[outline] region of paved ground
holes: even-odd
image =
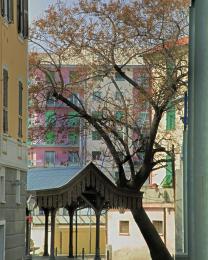
[[[78,260],[82,260],[82,259],[81,257],[75,258],[70,258],[63,256],[57,256],[56,255],[55,260],[71,260],[69,259]],[[36,256],[32,256],[32,259],[35,260],[49,260],[49,257],[42,257]],[[95,258],[93,257],[86,257],[83,259],[88,260],[92,260]],[[102,257],[103,260],[106,258]]]

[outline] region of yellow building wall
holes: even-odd
[[[23,85],[23,122],[22,126],[23,132],[23,136],[22,141],[26,143],[26,126],[27,104],[27,40],[20,36],[17,31],[17,0],[14,0],[14,22],[10,24],[7,23],[1,15],[0,18],[0,83],[1,86],[0,91],[0,135],[3,131],[2,118],[2,113],[3,109],[2,105],[3,75],[3,69],[4,67],[8,69],[9,77],[9,88],[8,93],[9,97],[8,104],[8,136],[14,138],[16,141],[18,138],[18,81],[22,81]]]
[[[80,226],[79,224],[78,229],[78,243],[77,241],[78,247],[78,255],[82,255],[82,248],[84,248],[85,252],[85,254],[95,254],[95,226],[91,226],[91,233],[90,230],[90,226],[88,225]],[[57,248],[57,253],[60,254],[64,255],[68,255],[69,241],[69,228],[66,226],[60,226],[60,225],[56,227],[55,244],[55,248]],[[106,227],[101,225],[100,230],[100,252],[101,254],[105,254],[106,242]],[[76,239],[75,227],[74,225],[73,236],[73,251],[75,256],[76,244],[75,238]],[[90,232],[91,234],[91,240],[90,237]]]

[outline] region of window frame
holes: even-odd
[[[8,110],[9,100],[9,75],[8,70],[7,68],[3,68],[3,102],[2,100],[3,106],[3,132],[4,134],[8,134],[9,126]]]
[[[23,137],[23,130],[22,126],[23,118],[23,85],[21,81],[19,81],[18,84],[19,94],[18,115],[18,137],[21,138]]]
[[[21,174],[20,170],[17,170],[16,175],[16,204],[20,205],[21,203]]]
[[[163,236],[164,234],[164,221],[160,220],[152,220],[152,223],[160,236]],[[162,232],[160,232],[160,230],[158,228],[155,224],[158,223],[159,221],[162,225]]]
[[[6,182],[5,178],[6,176],[5,171],[5,167],[1,167],[0,170],[0,204],[4,203],[2,204],[6,203]]]
[[[130,236],[130,224],[129,220],[119,220],[119,235],[122,236]],[[120,232],[122,231],[121,228],[122,230],[121,224],[123,223],[127,223],[128,225],[128,231],[126,232]]]
[[[47,167],[55,167],[56,163],[56,152],[54,151],[44,151],[44,166]],[[54,161],[51,165],[50,162],[47,164],[46,161],[46,155],[47,153],[51,153],[52,154],[53,152],[53,157]],[[50,158],[51,160],[51,157]]]
[[[92,150],[92,160],[101,160],[101,151],[94,150],[93,152]],[[99,158],[97,157],[98,155],[99,153]]]

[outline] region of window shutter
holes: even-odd
[[[122,120],[124,116],[124,112],[122,111],[116,111],[115,116],[115,118],[117,121],[121,121]]]
[[[49,112],[48,110],[45,114],[45,120],[46,126],[53,125],[55,124],[56,119],[56,115],[54,111],[49,110]]]
[[[166,113],[166,130],[170,130],[175,129],[175,123],[176,117],[175,112],[176,114],[175,107],[176,106],[171,106],[167,112]]]
[[[55,134],[53,131],[49,131],[51,132],[47,132],[45,138],[45,142],[48,144],[54,144],[55,142],[56,135]]]
[[[23,37],[26,38],[28,37],[28,0],[23,0]]]
[[[5,9],[4,8],[4,0],[0,0],[1,2],[1,14],[4,18],[5,14],[5,10],[4,12]]]
[[[78,112],[75,112],[73,111],[68,113],[70,114],[68,115],[69,117],[68,123],[69,127],[74,127],[79,125],[79,117]]]
[[[17,0],[17,30],[19,34],[21,31],[21,0]]]
[[[11,24],[13,21],[14,16],[13,11],[14,13],[13,8],[13,0],[9,0],[9,5],[8,3],[9,8],[8,12],[9,18],[8,20]]]
[[[3,105],[4,107],[8,107],[8,72],[5,68],[3,71]]]
[[[19,115],[22,116],[22,97],[23,89],[22,82],[19,82]]]

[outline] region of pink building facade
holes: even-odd
[[[29,139],[29,167],[64,167],[82,164],[84,160],[84,139],[82,134],[82,123],[77,113],[60,101],[56,101],[53,97],[47,96],[43,93],[36,98],[36,105],[34,105],[34,96],[30,99],[29,110],[28,135]],[[73,78],[76,74],[75,67],[71,66],[64,66],[61,71],[65,84],[69,86],[65,91],[65,96],[74,103],[78,104],[83,101],[84,95],[84,91],[81,85],[73,85]],[[44,76],[41,72],[37,71],[34,81],[38,84],[38,82],[44,82]],[[58,75],[52,74],[51,76],[58,82]],[[37,109],[37,99],[38,101],[38,107],[41,109]],[[48,84],[46,79],[45,77],[46,84]]]

